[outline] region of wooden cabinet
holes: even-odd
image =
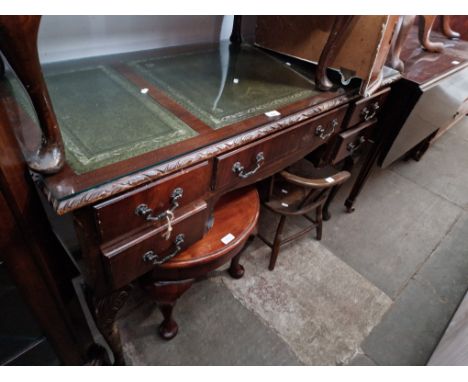
[[[127,235],[134,231],[160,226],[166,224],[165,213],[168,209],[175,213],[180,209],[192,202],[203,197],[209,190],[211,179],[211,163],[206,161],[188,168],[176,174],[165,177],[157,181],[93,206],[95,212],[96,224],[103,242],[114,239],[121,235]]]
[[[217,157],[215,168],[216,173],[214,186],[214,190],[224,190],[237,184],[244,182],[261,179],[282,169],[291,163],[286,162],[283,160],[292,154],[297,153],[295,160],[299,159],[302,152],[307,153],[326,143],[339,132],[348,106],[343,106],[321,116],[299,124],[284,131],[233,151]]]
[[[120,288],[133,281],[140,276],[150,271],[156,266],[162,264],[202,238],[205,231],[208,214],[207,204],[203,201],[199,201],[178,210],[174,220],[171,224],[172,232],[168,235],[168,224],[164,224],[141,235],[125,239],[116,243],[109,243],[101,247],[106,271],[114,288]]]
[[[350,112],[350,117],[348,122],[347,127],[353,127],[359,123],[366,122],[377,119],[382,112],[383,106],[388,95],[390,90],[391,89],[387,88],[370,97],[365,98],[358,101],[352,105]]]

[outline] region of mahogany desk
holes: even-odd
[[[357,95],[358,86],[340,87],[324,92],[316,91],[310,67],[305,70],[300,63],[270,55],[257,48],[242,44],[221,43],[214,45],[190,46],[94,58],[47,65],[42,68],[51,103],[46,105],[60,128],[48,136],[57,146],[44,145],[40,127],[45,122],[37,116],[19,80],[10,72],[6,72],[0,83],[0,115],[5,122],[0,128],[15,131],[26,158],[33,158],[38,146],[45,149],[54,170],[32,171],[33,179],[59,215],[72,214],[81,248],[80,261],[96,322],[118,359],[124,359],[114,318],[128,296],[128,285],[158,267],[144,255],[149,249],[160,259],[186,248],[201,239],[210,225],[210,217],[216,203],[223,194],[265,179],[311,153],[320,153],[321,164],[337,164],[351,155],[378,130],[378,119],[389,92],[388,84],[400,77],[392,75],[385,79],[381,89],[370,98],[362,99]],[[174,231],[170,240],[162,239],[168,228],[168,209],[175,215],[170,224]],[[63,169],[55,150],[63,145],[66,154]],[[30,62],[35,71],[40,63]],[[40,167],[45,163],[28,161]],[[175,242],[181,233],[184,240]]]

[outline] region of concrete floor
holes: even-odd
[[[318,242],[312,237],[306,237],[282,250],[275,271],[267,271],[269,249],[257,238],[244,254],[242,261],[247,271],[243,279],[233,280],[222,271],[215,272],[212,277],[196,284],[179,301],[175,311],[181,330],[174,340],[165,343],[158,337],[156,328],[162,317],[153,303],[137,289],[119,320],[128,364],[140,365],[423,365],[427,362],[468,287],[468,121],[447,132],[429,151],[420,162],[398,162],[386,170],[376,169],[358,200],[354,214],[345,214],[342,204],[349,191],[349,185],[341,190],[332,208],[332,219],[324,225],[323,241]],[[263,212],[259,229],[268,236],[274,228],[272,216]],[[288,222],[288,229],[294,230],[305,223],[299,218]]]

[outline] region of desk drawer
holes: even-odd
[[[105,246],[101,246],[105,267],[114,288],[119,288],[129,283],[158,265],[158,262],[176,252],[179,253],[189,246],[202,238],[205,231],[205,226],[208,219],[208,210],[206,202],[202,201],[198,201],[180,210],[173,222],[173,230],[168,241],[163,235],[167,230],[167,224],[163,225],[140,236],[126,240],[120,243]]]
[[[337,137],[337,141],[334,148],[332,158],[332,164],[336,164],[346,158],[347,156],[352,155],[355,151],[359,150],[366,141],[372,134],[377,121],[374,120],[360,125],[358,127],[341,132]]]
[[[350,118],[348,123],[348,127],[352,127],[358,124],[358,123],[365,122],[377,119],[380,114],[386,99],[390,91],[390,87],[377,93],[371,97],[360,100],[355,103],[352,107],[350,114]]]
[[[158,215],[178,204],[174,211],[202,197],[209,189],[211,177],[211,164],[204,162],[198,165],[179,171],[176,175],[169,176],[131,192],[117,197],[94,206],[96,222],[103,243],[132,231],[164,224],[166,219],[162,218],[155,221],[146,221],[149,217]]]
[[[347,104],[313,119],[299,124],[293,127],[223,155],[216,158],[216,176],[214,189],[218,190],[228,188],[233,185],[244,184],[261,179],[266,174],[270,175],[280,170],[289,164],[282,165],[282,159],[298,151],[298,160],[304,156],[304,152],[309,152],[325,143],[340,130],[347,108]]]

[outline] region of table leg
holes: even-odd
[[[329,37],[323,49],[319,59],[318,65],[317,65],[315,78],[316,86],[319,90],[326,91],[332,88],[333,84],[327,76],[327,69],[332,63],[338,53],[339,49],[344,41],[346,36],[346,33],[354,16],[335,16],[335,17]]]
[[[432,30],[433,25],[437,16],[421,15],[419,18],[419,40],[424,49],[428,51],[437,53],[442,51],[444,47],[444,44],[439,42],[434,42],[430,41],[430,34]]]
[[[336,196],[338,192],[341,188],[342,184],[338,186],[334,186],[330,192],[324,205],[322,215],[323,213],[323,220],[327,221],[331,219],[331,215],[329,211],[329,207],[333,201]],[[354,162],[353,158],[350,156],[344,160],[344,164],[342,169],[351,173],[354,166]]]
[[[436,136],[438,130],[437,130],[425,139],[413,149],[409,152],[409,157],[410,157],[416,161],[419,162],[430,147],[432,139]]]
[[[5,66],[3,60],[3,59],[0,54],[0,77],[3,77],[5,73]]]
[[[174,281],[154,281],[144,285],[145,289],[156,302],[164,318],[159,327],[159,333],[162,338],[166,340],[170,340],[176,336],[178,332],[178,325],[173,316],[173,310],[179,297],[191,287],[195,279],[186,279],[188,280]]]
[[[354,204],[357,197],[360,193],[369,176],[374,165],[376,161],[380,151],[381,144],[373,143],[373,144],[368,154],[365,159],[361,169],[354,183],[350,193],[348,197],[345,202],[345,206],[348,213],[355,212]]]
[[[235,15],[234,18],[233,29],[230,37],[230,41],[231,43],[240,44],[242,43],[242,35],[241,31],[242,21],[242,16],[240,15]]]
[[[130,287],[126,287],[113,292],[103,298],[91,298],[94,317],[98,328],[108,344],[114,355],[114,365],[125,365],[125,364],[119,330],[116,324],[116,317],[119,311],[124,305],[129,295]]]
[[[37,39],[40,22],[40,16],[0,16],[0,49],[27,92],[35,109],[43,137],[40,147],[26,159],[29,167],[35,171],[48,174],[57,172],[64,166],[64,149],[60,131],[40,65],[37,47]]]
[[[232,258],[231,262],[230,267],[228,270],[228,272],[232,278],[237,279],[239,279],[243,277],[245,271],[244,268],[239,262],[242,255],[248,246],[252,243],[255,238],[255,234],[252,234],[247,240],[245,245],[244,246],[237,255]]]
[[[404,72],[404,64],[400,57],[401,52],[408,35],[414,23],[416,16],[400,16],[401,20],[399,26],[395,32],[397,34],[396,38],[391,47],[389,57],[390,66],[395,69],[401,72]]]
[[[457,32],[452,29],[450,25],[450,16],[448,15],[443,15],[442,18],[442,29],[443,33],[447,38],[452,39],[459,39],[461,34]]]

